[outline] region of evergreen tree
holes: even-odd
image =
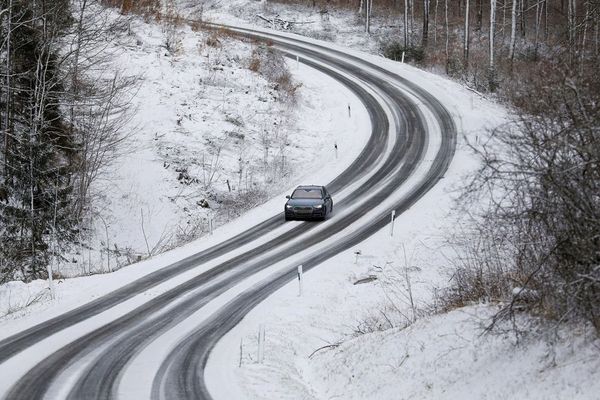
[[[56,246],[73,236],[74,220],[72,216],[72,162],[77,156],[77,148],[66,126],[60,109],[61,97],[64,91],[57,65],[55,44],[59,34],[70,22],[68,15],[68,1],[5,1],[1,4],[11,7],[10,14],[20,18],[3,25],[3,29],[10,29],[10,48],[3,56],[11,61],[2,73],[11,75],[10,96],[5,96],[0,111],[8,129],[5,129],[4,167],[0,181],[0,245],[0,282],[18,277],[25,280],[47,277],[46,267]]]

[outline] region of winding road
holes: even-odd
[[[361,58],[296,37],[229,26],[237,34],[268,41],[291,57],[335,79],[361,99],[370,116],[372,130],[365,148],[351,165],[327,186],[336,199],[336,213],[324,223],[304,222],[286,223],[280,213],[213,247],[161,269],[80,307],[0,341],[0,374],[17,364],[30,363],[28,370],[9,383],[2,378],[0,397],[8,399],[121,399],[141,398],[164,399],[211,399],[204,377],[204,369],[211,351],[222,336],[235,326],[251,309],[276,290],[296,277],[296,265],[302,264],[307,271],[362,241],[389,223],[390,210],[396,210],[397,216],[412,206],[443,177],[454,154],[456,143],[456,128],[448,111],[432,95],[413,83]],[[181,279],[160,294],[138,302],[140,295],[166,282]],[[142,358],[150,361],[152,374],[136,375],[133,365]],[[177,332],[176,345],[165,348],[156,345],[163,339],[172,337]],[[75,327],[94,320],[103,320],[96,327],[85,332]],[[181,278],[200,265],[211,265],[208,269],[185,279]],[[187,320],[200,314],[200,322],[187,329],[183,328]],[[46,353],[36,359],[32,349],[43,346]],[[135,306],[122,312],[118,307],[135,301]],[[73,339],[63,339],[72,329]],[[63,341],[52,341],[60,335]]]

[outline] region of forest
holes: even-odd
[[[0,283],[15,279],[27,281],[47,277],[50,264],[57,262],[65,248],[84,239],[90,224],[90,186],[117,152],[124,135],[122,128],[127,119],[127,104],[131,82],[125,75],[103,68],[104,58],[111,56],[102,52],[109,37],[123,31],[118,23],[110,22],[94,1],[1,0],[0,9]]]

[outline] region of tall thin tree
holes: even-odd
[[[489,37],[489,87],[491,91],[494,91],[496,87],[496,83],[495,56],[495,43],[494,45],[496,22],[496,0],[490,0],[490,14]]]
[[[408,28],[409,22],[409,13],[408,15],[409,0],[404,0],[404,49],[408,48],[409,44],[409,26]]]
[[[516,39],[516,35],[517,13],[517,0],[512,0],[511,17],[511,33],[509,47],[509,59],[512,65],[514,58],[515,47]]]
[[[470,8],[470,0],[465,0],[465,6],[464,29],[464,38],[463,49],[464,67],[465,71],[468,71],[469,65],[469,55],[470,35],[469,18],[470,12],[469,14]]]
[[[422,39],[422,48],[426,48],[428,44],[429,26],[430,1],[431,0],[423,0],[423,16]]]

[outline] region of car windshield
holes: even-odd
[[[322,199],[322,194],[321,189],[317,188],[299,188],[294,191],[292,195],[292,199]]]

